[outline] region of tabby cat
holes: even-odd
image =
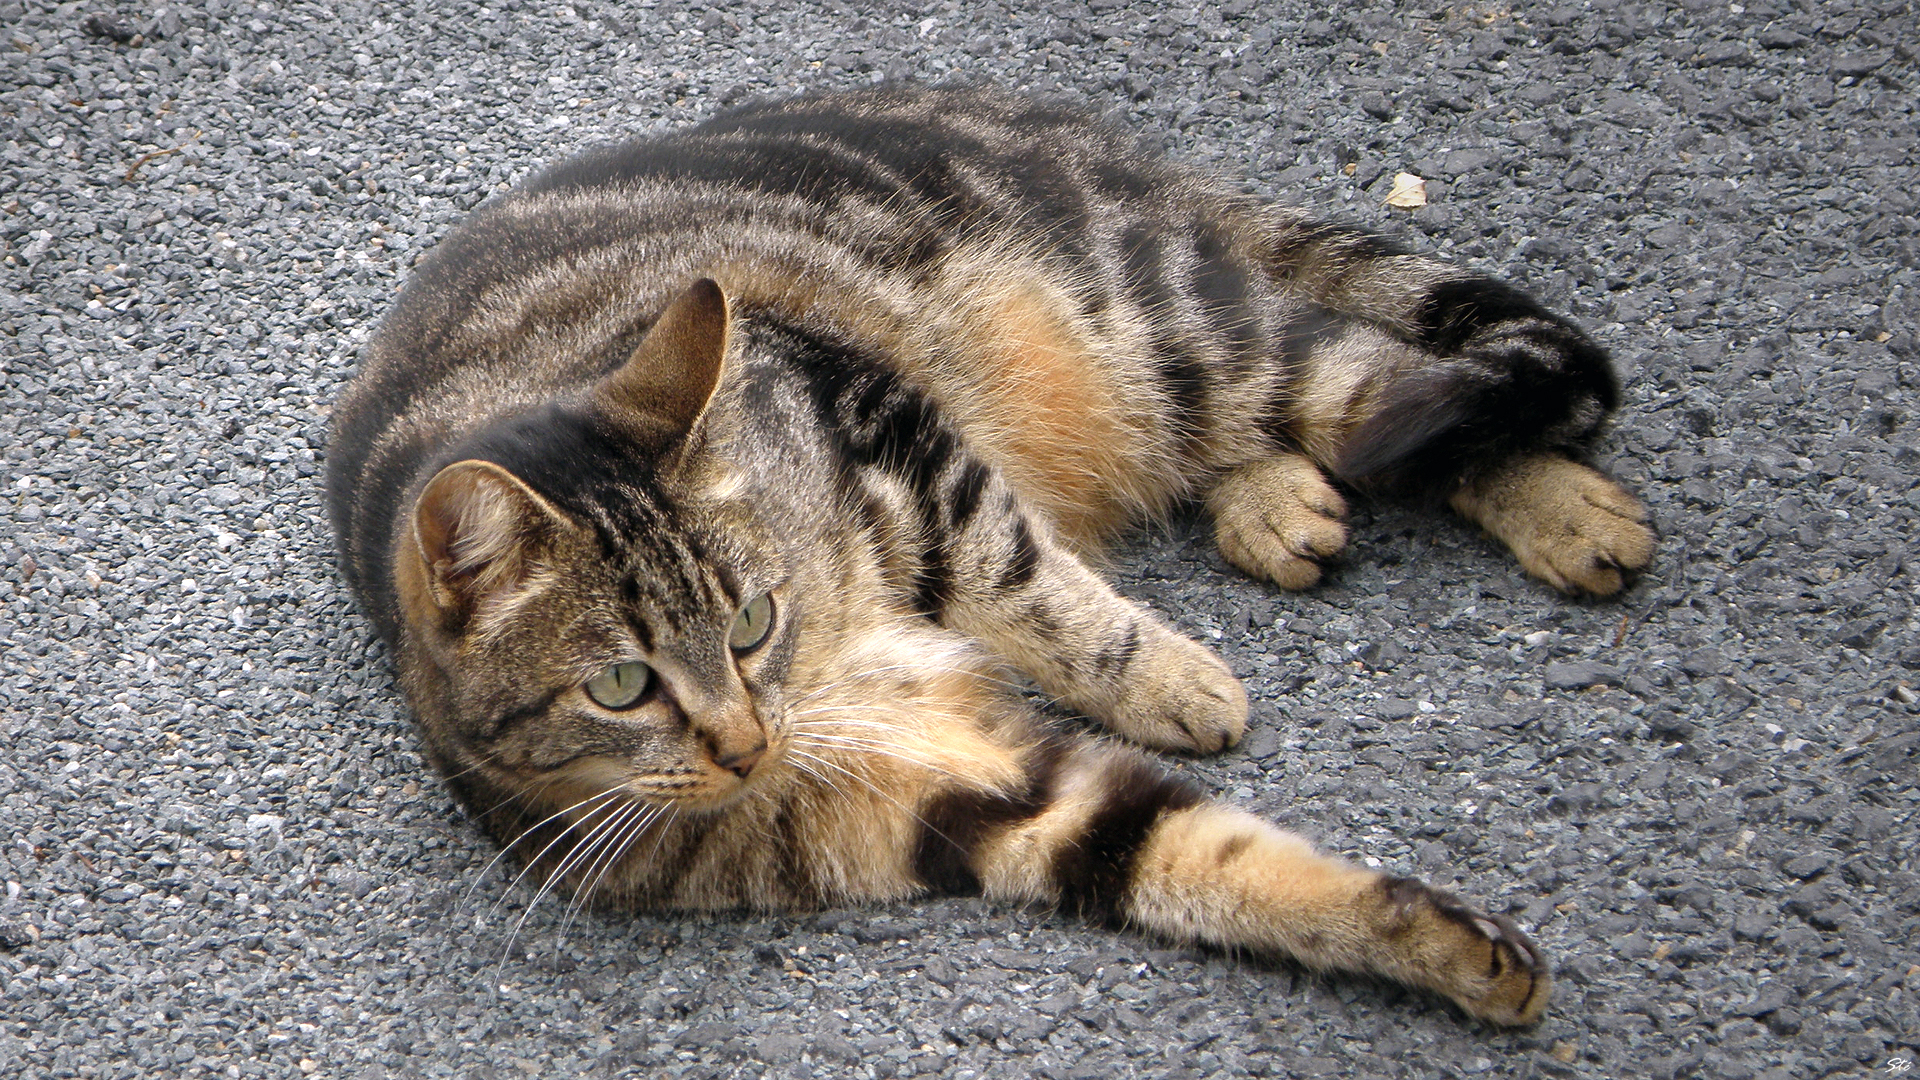
[[[1376,974],[1441,993],[1475,1017],[1510,1026],[1537,1021],[1549,1001],[1548,965],[1516,925],[1433,888],[1333,858],[1261,820],[1213,802],[1135,747],[1214,753],[1241,737],[1248,701],[1222,660],[1107,586],[1081,559],[1125,524],[1203,503],[1230,563],[1288,589],[1311,585],[1345,542],[1343,489],[1442,499],[1508,545],[1528,570],[1565,591],[1610,594],[1650,558],[1654,539],[1634,498],[1578,459],[1618,396],[1606,355],[1587,336],[1509,286],[1405,253],[1372,235],[1261,204],[1154,155],[1082,112],[988,89],[893,85],[748,107],[682,132],[594,150],[552,168],[478,211],[416,268],[333,415],[329,500],[347,577],[392,651],[430,758],[480,823],[548,882],[597,904],[635,908],[800,908],[958,892],[1047,905],[1162,936]],[[1126,743],[1050,720],[1004,679],[1011,668]]]

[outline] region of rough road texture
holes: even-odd
[[[1915,590],[1920,407],[1916,16],[1911,3],[1836,0],[1461,6],[1233,0],[1182,11],[1103,0],[925,2],[867,17],[809,1],[369,4],[26,5],[0,1],[0,1074],[12,1077],[393,1076],[985,1077],[1462,1076],[1801,1078],[1882,1075],[1920,1039]],[[578,918],[510,883],[422,765],[383,656],[343,594],[317,500],[326,411],[409,263],[475,204],[551,158],[609,133],[682,125],[746,96],[863,83],[885,75],[984,76],[1117,108],[1178,153],[1538,290],[1616,350],[1628,402],[1600,457],[1645,497],[1665,539],[1654,570],[1616,604],[1563,601],[1455,521],[1363,508],[1350,561],[1306,596],[1283,595],[1228,574],[1189,524],[1117,555],[1122,584],[1222,650],[1260,704],[1241,750],[1184,766],[1204,786],[1348,851],[1510,910],[1556,959],[1562,994],[1538,1030],[1494,1034],[1424,996],[1153,945],[1047,915],[959,901],[792,918]],[[1430,205],[1410,212],[1381,205],[1400,170],[1426,176]]]

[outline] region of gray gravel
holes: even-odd
[[[805,0],[640,3],[52,5],[0,1],[0,968],[0,1076],[974,1077],[1461,1076],[1801,1078],[1882,1074],[1920,1041],[1915,600],[1920,292],[1914,6],[1840,0],[1448,6],[1233,0],[1189,12],[1109,0],[923,2],[868,16]],[[385,660],[335,574],[317,494],[327,407],[410,262],[474,205],[548,159],[608,134],[681,125],[746,96],[864,83],[885,75],[983,75],[1120,109],[1180,154],[1526,284],[1594,329],[1621,359],[1629,403],[1602,456],[1647,499],[1665,539],[1656,568],[1619,603],[1573,604],[1534,584],[1461,525],[1383,508],[1359,514],[1355,556],[1319,590],[1287,597],[1232,577],[1185,523],[1118,555],[1122,584],[1221,648],[1260,704],[1242,750],[1182,767],[1219,794],[1398,871],[1424,875],[1514,912],[1555,956],[1564,990],[1537,1031],[1496,1034],[1417,994],[1179,950],[968,900],[790,918],[578,918],[513,887],[422,765]],[[1381,205],[1398,170],[1427,176],[1431,205],[1410,213]]]

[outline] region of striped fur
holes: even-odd
[[[545,881],[590,902],[633,907],[800,907],[959,891],[1043,903],[1167,936],[1375,973],[1432,989],[1494,1023],[1532,1023],[1549,996],[1546,966],[1516,927],[1445,894],[1333,859],[1267,824],[1215,805],[1125,743],[1060,730],[1007,688],[1008,667],[1135,745],[1195,752],[1224,749],[1245,726],[1245,693],[1217,657],[1111,590],[1081,559],[1125,523],[1203,501],[1231,562],[1289,588],[1310,585],[1345,542],[1343,487],[1444,500],[1514,548],[1528,569],[1568,591],[1612,592],[1651,557],[1651,535],[1633,498],[1576,458],[1617,397],[1605,355],[1580,332],[1506,286],[1405,253],[1369,236],[1235,196],[1077,112],[990,91],[897,86],[751,107],[681,133],[585,153],[486,206],[418,267],[335,411],[328,490],[346,576],[393,651],[429,755],[476,817]]]

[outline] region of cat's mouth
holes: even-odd
[[[782,771],[786,755],[785,741],[775,739],[748,758],[732,760],[725,765],[708,759],[697,767],[666,773],[629,773],[622,787],[628,798],[685,811],[712,813],[722,811],[736,804],[770,781],[771,777]]]

